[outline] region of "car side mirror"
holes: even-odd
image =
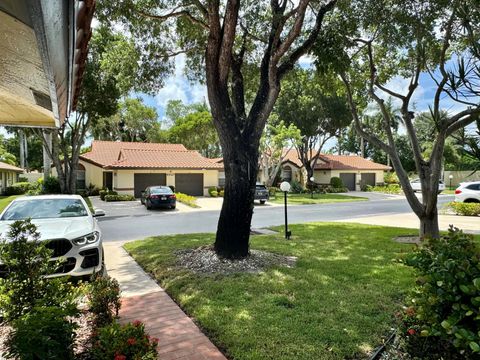
[[[93,216],[94,217],[98,217],[105,216],[105,211],[101,209],[95,209]]]

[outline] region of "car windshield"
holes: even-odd
[[[20,220],[29,218],[34,219],[56,218],[88,216],[88,213],[81,200],[77,199],[27,199],[29,200],[14,201],[11,205],[5,212],[2,217],[2,220]]]
[[[171,194],[173,193],[171,189],[167,187],[163,188],[151,188],[150,191],[151,194]]]
[[[256,188],[258,190],[265,190],[266,188],[266,186],[264,185],[258,185],[257,183]]]

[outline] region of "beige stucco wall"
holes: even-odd
[[[117,170],[113,171],[113,186],[115,191],[124,194],[134,194],[134,173],[166,173],[166,185],[170,185],[175,186],[175,174],[204,174],[204,196],[208,196],[208,188],[218,186],[218,179],[219,177],[218,170],[178,170],[174,169],[170,170]]]
[[[98,189],[103,187],[103,169],[100,167],[84,161],[80,159],[79,163],[85,167],[85,185],[88,186],[91,184],[95,185]]]
[[[17,182],[18,177],[18,173],[12,171],[4,170],[0,170],[0,192],[2,195],[5,191],[5,188],[12,185],[13,183]]]

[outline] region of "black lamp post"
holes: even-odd
[[[285,181],[280,184],[280,188],[284,193],[284,203],[285,223],[285,239],[290,239],[291,233],[292,232],[288,230],[288,226],[287,207],[287,194],[290,190],[291,186],[288,182]]]
[[[314,186],[315,185],[314,182],[315,178],[313,176],[311,177],[310,178],[311,193],[311,197],[313,200]]]

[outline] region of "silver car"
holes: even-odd
[[[94,272],[100,273],[104,271],[102,240],[102,234],[95,217],[106,215],[102,210],[97,210],[92,214],[84,199],[77,195],[43,195],[41,196],[23,196],[12,201],[0,215],[0,234],[5,234],[9,229],[9,225],[15,221],[30,218],[40,234],[40,240],[47,242],[46,246],[53,251],[52,259],[61,258],[65,260],[54,276],[68,275],[77,277],[90,275]]]

